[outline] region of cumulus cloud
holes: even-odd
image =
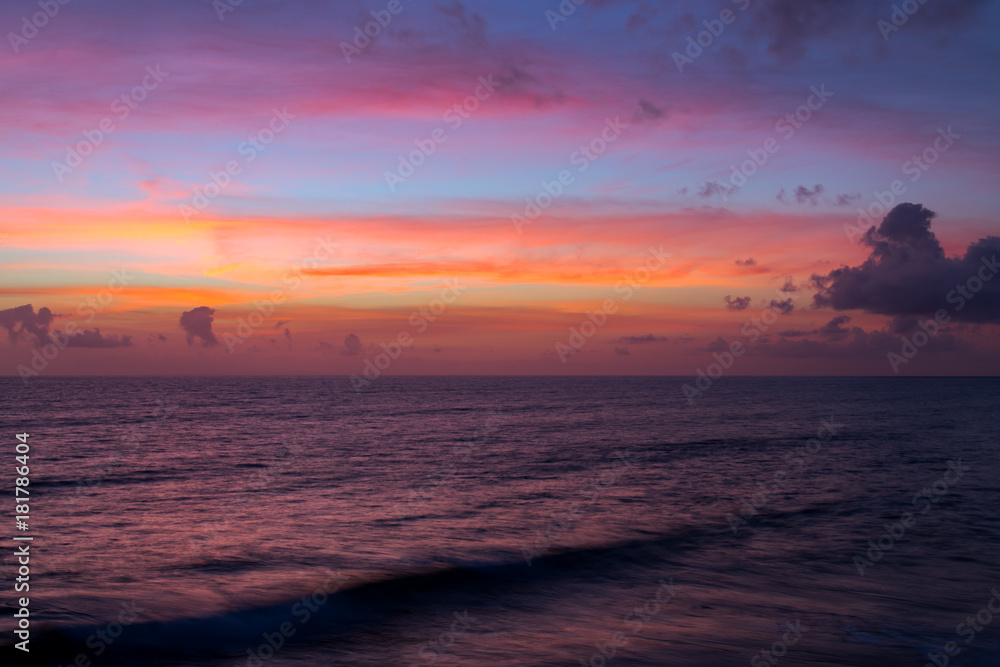
[[[769,307],[781,314],[786,314],[794,310],[793,298],[789,298],[782,300],[770,300]]]
[[[215,310],[204,305],[182,313],[179,322],[180,327],[185,331],[188,345],[193,345],[195,338],[200,338],[204,347],[217,346],[219,342],[212,330]]]
[[[903,203],[889,212],[878,227],[873,226],[861,237],[861,243],[871,249],[869,256],[861,266],[839,268],[826,275],[813,275],[812,280],[818,291],[814,296],[814,305],[839,310],[857,310],[896,317],[926,317],[944,308],[955,321],[977,323],[1000,323],[1000,279],[994,279],[998,271],[997,256],[1000,252],[1000,237],[988,236],[971,243],[962,257],[948,257],[930,227],[936,214],[919,204]]]
[[[718,352],[725,351],[729,349],[729,345],[720,335],[716,340],[711,342],[706,346],[705,350],[709,352]]]
[[[361,353],[363,347],[360,338],[352,333],[346,336],[344,340],[344,348],[341,353],[343,356],[356,356]]]
[[[22,338],[33,337],[38,344],[45,344],[49,342],[49,329],[54,318],[49,308],[43,307],[36,312],[31,304],[20,306],[0,311],[0,326],[7,329],[10,342],[13,343]]]
[[[470,13],[464,5],[457,0],[449,5],[439,6],[438,9],[456,24],[472,43],[480,46],[486,43],[486,39],[485,35],[487,27],[487,23],[483,17],[476,13]]]
[[[705,182],[699,189],[697,193],[699,197],[706,199],[716,196],[719,196],[725,199],[737,189],[734,187],[728,186],[720,182]]]
[[[733,297],[727,295],[724,299],[727,305],[727,309],[731,311],[741,311],[747,309],[751,302],[751,297],[748,296],[744,297]]]
[[[825,190],[823,185],[817,183],[812,190],[804,186],[797,186],[791,195],[787,195],[783,187],[776,198],[783,203],[791,203],[792,200],[799,204],[808,204],[814,206],[818,205],[820,201],[820,197]]]
[[[0,311],[0,326],[7,329],[10,342],[30,338],[37,344],[42,345],[56,342],[63,347],[90,348],[112,348],[129,347],[133,345],[132,336],[102,335],[99,329],[89,330],[68,334],[57,330],[50,333],[49,329],[55,317],[47,307],[41,307],[36,314],[31,304]]]
[[[66,335],[67,345],[69,347],[101,349],[102,348],[112,348],[131,347],[133,343],[131,336],[125,335],[120,338],[116,335],[111,335],[103,336],[98,328],[93,330],[87,330],[71,335]]]
[[[819,334],[827,337],[834,341],[841,340],[849,334],[850,330],[842,326],[850,321],[852,317],[846,316],[839,316],[834,318],[817,330]]]

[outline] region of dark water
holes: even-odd
[[[14,432],[31,433],[32,547],[31,576],[32,660],[7,647],[0,650],[2,664],[72,664],[81,655],[93,665],[774,665],[923,665],[953,641],[951,665],[1000,665],[1000,603],[1000,532],[998,416],[1000,381],[989,379],[884,379],[724,378],[690,407],[674,378],[383,378],[358,395],[344,378],[39,378],[26,387],[17,379],[1,381],[6,482],[13,482]],[[5,535],[2,643],[12,639],[13,522]]]

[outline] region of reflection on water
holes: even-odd
[[[31,432],[36,559],[32,561],[32,609],[50,630],[33,635],[32,664],[69,664],[80,653],[97,664],[224,665],[529,665],[923,664],[952,640],[962,646],[951,664],[996,665],[1000,620],[966,642],[955,626],[988,605],[998,581],[997,410],[1000,382],[980,379],[725,379],[692,408],[672,378],[382,378],[364,393],[353,392],[346,378],[39,378],[27,388],[16,380],[2,382],[7,428]],[[2,614],[0,628],[10,637],[11,613]]]

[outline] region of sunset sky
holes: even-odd
[[[998,89],[1000,2],[928,2],[906,17],[888,1],[746,0],[708,2],[382,1],[350,2],[183,0],[169,3],[76,0],[45,16],[36,1],[12,0],[1,5],[0,226],[0,369],[16,377],[33,364],[38,374],[360,374],[386,348],[396,355],[384,374],[697,374],[737,340],[747,347],[731,374],[975,374],[1000,372],[1000,284],[989,264],[1000,251]],[[888,360],[941,309],[949,320],[901,366]],[[948,294],[972,278],[970,298]]]

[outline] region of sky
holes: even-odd
[[[972,375],[1000,373],[998,234],[1000,3],[994,1],[718,0],[710,2],[369,0],[336,2],[247,0],[110,1],[9,0],[0,7],[0,141],[0,373],[10,376],[204,374],[337,374],[368,379],[397,374],[720,375]]]

